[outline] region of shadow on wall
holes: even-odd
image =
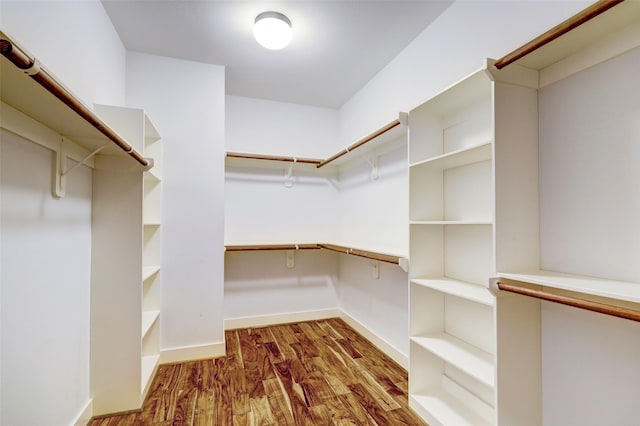
[[[295,252],[295,266],[289,269],[286,265],[286,251],[282,251],[238,252],[229,252],[225,254],[225,294],[248,292],[267,292],[275,290],[303,290],[318,287],[336,288],[338,268],[337,255],[321,250],[314,250]]]

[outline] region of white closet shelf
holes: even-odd
[[[640,1],[624,1],[620,2],[602,1],[594,3],[586,9],[573,17],[499,59],[495,64],[496,68],[501,69],[512,63],[518,64],[531,69],[542,70],[597,43],[606,36],[640,21]],[[592,19],[584,19],[590,15]],[[635,39],[636,47],[639,41]]]
[[[621,301],[640,303],[640,283],[636,282],[629,282],[603,279],[594,277],[578,275],[542,270],[526,273],[506,273],[500,272],[497,274],[499,278],[505,278],[510,280],[564,290],[595,296],[604,297]]]
[[[399,118],[385,125],[384,126],[337,153],[325,159],[256,153],[230,152],[225,152],[225,164],[228,166],[249,166],[253,164],[257,161],[263,161],[279,163],[295,163],[296,165],[309,166],[316,168],[320,168],[330,165],[339,165],[345,163],[349,158],[349,154],[356,150],[361,155],[379,148],[384,145],[397,139],[406,134],[407,130],[407,119],[408,115],[405,113],[399,113]]]
[[[362,155],[380,148],[380,147],[406,135],[407,134],[408,114],[401,111],[399,118],[385,125],[379,129],[361,139],[321,162],[317,167],[320,168],[330,164],[335,165],[341,165],[349,160],[349,154],[357,150],[359,155]]]
[[[147,266],[143,268],[143,272],[142,277],[143,281],[146,281],[160,271],[160,266],[158,265],[155,265],[151,266]]]
[[[482,161],[488,160],[492,158],[492,141],[488,141],[480,144],[446,153],[441,155],[412,164],[411,167],[417,167],[438,170],[443,170],[471,164]]]
[[[146,227],[159,227],[161,224],[161,222],[159,221],[146,221],[142,224]]]
[[[280,155],[253,153],[227,152],[225,154],[225,166],[244,167],[253,167],[260,164],[260,167],[275,168],[282,168],[282,163],[295,164],[295,167],[316,168],[324,160],[315,158],[299,157]]]
[[[494,356],[472,345],[446,333],[432,333],[426,335],[410,337],[410,340],[439,358],[457,368],[486,385],[493,388],[495,383],[495,377]]]
[[[225,245],[225,252],[246,251],[260,251],[283,250],[304,250],[321,249],[317,243],[266,243],[244,244],[233,244],[229,243]]]
[[[489,306],[495,306],[495,297],[489,289],[480,285],[466,282],[445,277],[435,278],[419,279],[417,278],[411,279],[411,283],[415,285],[428,288],[450,295],[478,303]]]
[[[2,101],[71,140],[91,152],[100,149],[100,154],[130,156],[143,166],[147,166],[148,162],[108,125],[90,108],[74,95],[31,55],[4,32],[0,31],[0,38],[2,42],[2,57],[0,61],[0,74],[2,78],[0,97]]]
[[[408,257],[407,253],[393,253],[386,250],[372,249],[365,248],[361,246],[355,247],[350,245],[346,245],[329,243],[306,243],[302,244],[290,243],[265,243],[261,244],[225,244],[225,252],[252,251],[289,250],[299,250],[324,249],[346,254],[353,255],[370,259],[399,265],[403,270],[407,271],[408,267]]]
[[[151,310],[149,311],[143,311],[142,316],[142,337],[144,338],[147,334],[153,325],[157,320],[159,318],[160,312],[159,310]]]
[[[441,387],[421,394],[413,394],[409,396],[410,407],[419,412],[427,421],[431,425],[480,426],[488,426],[492,424],[486,417],[490,417],[492,408],[475,396],[444,376]],[[475,407],[485,412],[484,417],[469,407]]]
[[[489,220],[441,220],[443,221],[435,220],[412,220],[409,225],[493,225],[493,221]]]

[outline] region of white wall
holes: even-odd
[[[640,200],[638,159],[640,155],[640,100],[638,96],[640,60],[640,47],[636,49],[546,87],[539,92],[540,128],[540,220],[541,266],[545,269],[640,283]],[[640,363],[640,324],[559,306],[544,304],[542,312],[543,334],[543,391],[544,423],[548,425],[582,424],[587,425],[611,424],[622,425],[636,424],[640,408]]]
[[[515,1],[459,0],[454,3],[340,109],[340,137],[343,142],[356,139],[362,134],[379,127],[397,117],[398,111],[409,111],[452,84],[481,67],[485,58],[498,58],[552,27],[585,7],[592,2],[575,0],[567,1],[523,0]]]
[[[338,184],[339,240],[346,245],[365,247],[384,252],[408,254],[408,220],[407,145],[406,135],[392,142],[382,150],[365,155],[371,160],[376,156],[378,161],[378,176],[375,180],[371,176],[372,167],[357,152],[352,155],[353,159],[342,167]],[[399,266],[380,262],[380,275],[379,279],[373,278],[371,261],[351,256],[340,256],[339,289],[340,309],[394,348],[400,354],[408,355],[408,276]]]
[[[343,146],[356,140],[396,118],[399,112],[409,111],[482,66],[486,57],[498,58],[584,8],[589,2],[504,1],[460,0],[453,4],[340,109],[340,124],[339,139]],[[408,217],[407,174],[400,173],[388,182],[359,186],[341,191],[341,232],[349,238],[370,238],[402,244],[408,237]],[[366,285],[365,277],[370,276],[370,266],[342,258],[339,277],[341,309],[396,346],[401,351],[407,352],[408,332],[404,315],[397,304],[402,303],[404,311],[408,310],[407,300],[402,302],[395,298],[383,299],[384,295],[407,287],[407,275],[399,272],[371,284],[373,289],[366,297],[360,297]],[[399,320],[382,324],[379,319],[393,316]],[[349,181],[344,172],[340,183]],[[359,224],[354,217],[365,217]]]
[[[51,197],[52,153],[3,132],[2,137],[2,169],[0,195],[2,201],[0,281],[2,335],[0,424],[22,425],[45,424],[71,424],[90,403],[89,384],[89,329],[91,250],[91,172],[83,167],[77,168],[69,178],[66,198],[57,201]],[[125,50],[99,0],[38,2],[1,0],[0,26],[33,55],[89,106],[98,103],[125,104]]]
[[[338,254],[322,250],[303,250],[295,253],[295,267],[286,268],[286,251],[248,252],[228,252],[225,257],[225,286],[224,299],[225,319],[229,320],[241,318],[247,320],[251,318],[277,316],[283,314],[295,314],[337,309],[337,286]]]
[[[225,240],[230,243],[265,242],[303,243],[334,239],[331,233],[338,215],[335,205],[335,173],[325,169],[317,170],[315,166],[293,165],[293,187],[285,187],[285,175],[291,163],[259,162],[248,166],[227,166],[225,201]],[[337,150],[337,111],[329,109],[232,96],[227,96],[226,118],[227,124],[226,150],[231,151],[317,158],[325,158]]]
[[[313,166],[293,165],[293,187],[284,187],[285,175],[290,163],[257,162],[250,164],[227,166],[225,186],[225,242],[230,243],[316,243],[334,240],[337,234],[337,173],[326,169],[318,170]],[[335,308],[338,304],[335,283],[338,268],[337,255],[323,251],[308,251],[296,254],[296,266],[291,269],[286,268],[285,252],[227,253],[225,265],[225,318],[239,318]],[[231,151],[317,158],[325,158],[337,151],[337,110],[232,96],[227,96],[226,114],[227,126],[226,150]]]
[[[224,204],[224,136],[225,128],[224,67],[130,52],[127,55],[127,106],[145,109],[162,137],[163,150],[162,205],[162,271],[161,350],[220,344],[224,339],[222,328],[223,318]]]
[[[324,158],[336,152],[341,147],[337,139],[338,112],[333,109],[228,95],[226,99],[227,122],[226,137],[226,147],[227,151],[254,152],[266,154]]]
[[[71,424],[89,401],[89,333],[91,254],[91,171],[84,167],[77,168],[68,178],[67,195],[59,200],[51,196],[54,153],[3,130],[0,134],[0,224],[0,245],[2,249],[0,258],[2,363],[1,380],[2,396],[0,425]]]

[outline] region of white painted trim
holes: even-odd
[[[291,323],[305,321],[312,321],[339,317],[342,312],[338,309],[324,309],[320,310],[296,312],[256,316],[232,318],[224,320],[224,329],[227,330],[243,328],[258,327],[280,324]]]
[[[160,350],[160,364],[179,362],[184,362],[194,360],[212,358],[224,356],[226,354],[225,343],[224,341],[202,345],[165,349]]]
[[[376,334],[354,318],[349,315],[340,309],[340,318],[353,328],[360,334],[371,342],[375,346],[384,353],[408,371],[409,366],[409,360],[407,355],[403,353],[385,340]]]
[[[94,400],[90,399],[82,410],[78,415],[75,421],[71,424],[74,426],[86,426],[89,422],[93,416],[93,401]]]

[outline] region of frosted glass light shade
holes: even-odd
[[[268,49],[277,50],[284,48],[292,41],[292,29],[290,20],[284,15],[278,12],[268,11],[270,12],[264,12],[258,15],[255,20],[253,32],[255,38],[259,44]]]

